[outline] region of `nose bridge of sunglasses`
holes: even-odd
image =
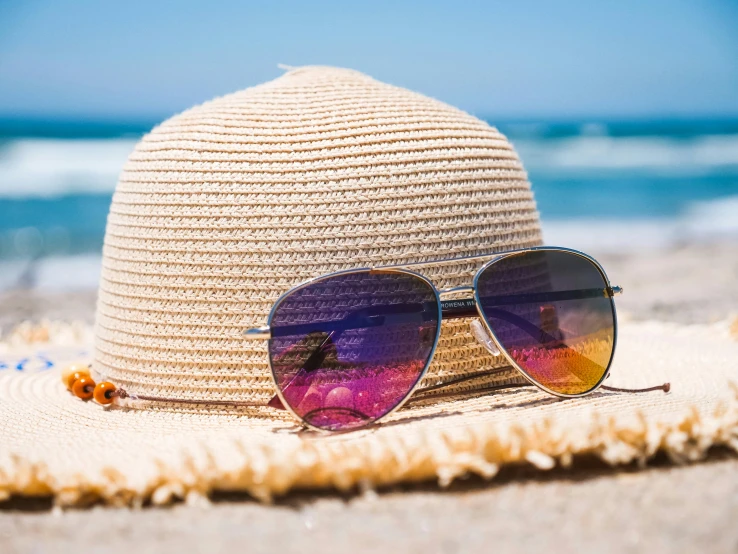
[[[479,319],[475,298],[462,298],[446,299],[450,296],[456,296],[466,293],[473,293],[473,287],[456,287],[451,289],[447,289],[440,291],[442,314],[443,319],[472,318],[470,325],[471,331],[477,342],[485,348],[491,355],[496,357],[502,354],[482,323]]]

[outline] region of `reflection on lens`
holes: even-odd
[[[600,270],[590,260],[572,253],[557,251],[535,251],[515,254],[497,261],[484,270],[477,280],[477,292],[483,314],[498,341],[526,374],[538,383],[554,392],[573,395],[585,393],[596,387],[604,377],[610,364],[614,348],[615,316],[613,303],[607,292],[607,284]]]
[[[433,349],[439,324],[439,305],[434,289],[422,279],[413,275],[394,272],[361,271],[329,277],[296,290],[281,301],[272,316],[269,352],[276,383],[289,407],[304,421],[315,427],[332,430],[350,429],[367,425],[390,412],[407,396],[421,376]]]

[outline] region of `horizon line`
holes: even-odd
[[[685,114],[681,113],[651,113],[575,114],[568,116],[564,114],[524,114],[507,115],[467,111],[473,116],[488,122],[493,121],[503,123],[621,123],[664,122],[715,122],[738,121],[738,112],[710,112]],[[51,113],[0,113],[0,124],[11,123],[24,123],[70,125],[79,125],[152,126],[156,125],[182,112],[176,112],[166,115],[140,114],[136,115]]]

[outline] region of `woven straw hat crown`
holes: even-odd
[[[289,71],[279,79],[199,105],[162,123],[137,145],[120,177],[108,219],[96,322],[94,370],[130,391],[168,397],[266,402],[274,393],[264,343],[243,340],[243,330],[264,324],[273,302],[290,287],[309,278],[347,268],[408,263],[540,245],[539,221],[529,184],[518,157],[504,136],[486,123],[455,108],[413,92],[377,81],[356,71],[323,67],[305,67]],[[491,358],[472,339],[466,321],[444,322],[440,343],[426,380],[436,382],[494,365]],[[424,271],[439,287],[469,285],[474,266],[461,262]]]

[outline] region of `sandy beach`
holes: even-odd
[[[327,493],[301,493],[289,495],[272,506],[262,505],[243,495],[217,495],[208,506],[177,505],[169,508],[71,510],[63,513],[53,509],[49,499],[15,499],[0,505],[0,552],[129,552],[133,544],[139,553],[181,550],[208,553],[235,550],[295,552],[366,552],[387,549],[402,552],[472,552],[511,551],[684,552],[734,552],[738,544],[738,530],[733,519],[738,510],[738,457],[724,450],[713,452],[705,463],[677,467],[661,457],[644,470],[633,467],[610,468],[592,460],[576,459],[573,469],[542,472],[529,467],[507,468],[490,483],[473,478],[441,491],[433,484],[346,496]],[[591,252],[604,264],[613,282],[624,287],[626,294],[617,300],[621,319],[655,319],[690,324],[734,319],[738,314],[738,289],[734,288],[738,267],[738,242],[724,241],[704,244],[686,244],[672,249],[619,254]],[[45,319],[90,322],[94,319],[95,290],[60,293],[25,291],[4,292],[0,300],[0,324],[5,334],[21,321]]]

